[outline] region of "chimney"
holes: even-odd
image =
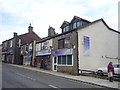
[[[31,26],[31,22],[29,28],[28,26],[28,30],[29,34],[31,32],[33,32],[33,27]]]
[[[55,29],[53,27],[49,26],[48,31],[48,37],[54,36],[56,33],[55,34]]]
[[[15,31],[14,33],[14,37],[17,37],[17,33]]]

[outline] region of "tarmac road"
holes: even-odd
[[[16,67],[6,64],[3,63],[2,66],[2,88],[54,88],[58,89],[71,88],[100,88],[100,87],[88,84],[87,84],[80,82],[74,81],[60,77],[52,75],[46,73],[38,72],[26,69]]]

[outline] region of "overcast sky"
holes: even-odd
[[[118,30],[118,1],[120,0],[0,0],[0,40],[0,44],[7,39],[9,39],[13,37],[13,32],[17,32],[19,34],[17,35],[23,34],[28,32],[28,27],[31,22],[32,25],[35,33],[36,32],[42,39],[42,37],[46,37],[48,35],[48,31],[49,25],[53,27],[57,33],[61,33],[61,31],[60,27],[64,20],[68,21],[69,22],[72,20],[75,15],[82,18],[86,19],[90,21],[93,21],[98,19],[103,18],[108,25],[112,28],[116,30]]]

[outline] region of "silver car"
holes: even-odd
[[[109,72],[108,71],[107,67],[100,67],[102,68],[98,68],[96,73],[99,75],[105,75]],[[113,64],[115,75],[120,75],[120,64]]]

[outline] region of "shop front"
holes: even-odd
[[[31,66],[32,62],[32,52],[28,52],[26,51],[23,55],[23,63],[24,65],[28,65]]]
[[[51,63],[51,50],[40,50],[42,51],[38,51],[36,52],[37,66],[41,68],[43,69],[50,70],[51,70],[51,66],[52,68]]]
[[[13,63],[14,55],[13,54],[13,50],[11,49],[9,50],[3,51],[2,53],[3,61],[9,63]]]
[[[52,66],[52,70],[55,71],[60,71],[63,72],[61,71],[66,72],[67,69],[68,71],[70,67],[71,68],[73,65],[73,49],[61,49],[63,50],[53,51],[52,50],[53,61]]]

